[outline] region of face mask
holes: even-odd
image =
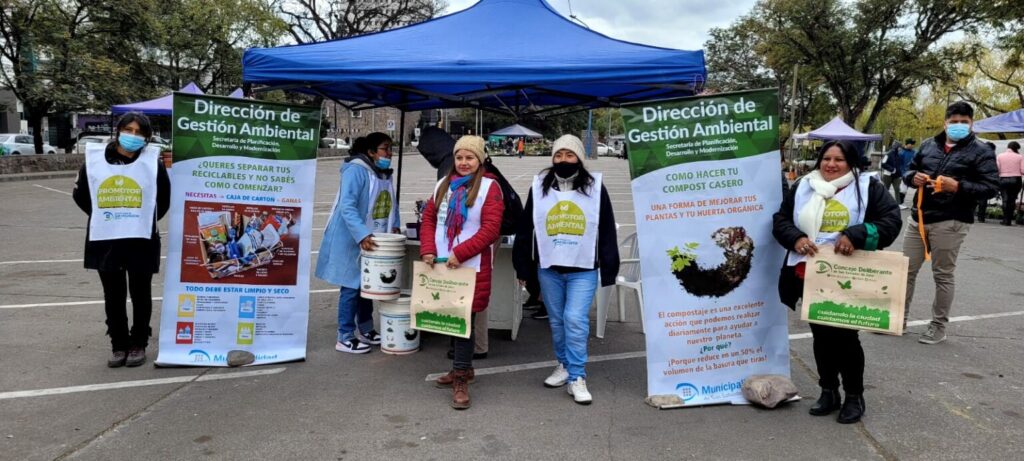
[[[961,140],[967,137],[970,133],[970,126],[966,123],[952,123],[947,125],[946,129],[946,133],[949,140],[956,142]]]
[[[561,162],[559,163],[553,163],[552,169],[556,175],[562,178],[567,178],[575,174],[579,171],[581,167],[581,163],[575,163]]]
[[[142,148],[146,143],[143,137],[126,133],[120,133],[118,137],[118,142],[122,148],[129,152],[135,152]]]
[[[391,165],[391,159],[389,158],[380,158],[376,160],[376,166],[381,169],[389,169]]]

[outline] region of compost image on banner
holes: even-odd
[[[774,89],[639,104],[623,108],[638,235],[646,333],[649,396],[675,396],[674,405],[699,405],[719,403],[745,403],[740,390],[743,380],[752,374],[789,374],[787,310],[778,299],[777,284],[784,253],[772,236],[772,216],[781,205],[781,165],[778,147],[778,96]]]
[[[310,272],[314,189],[320,112],[318,108],[212,96],[175,93],[173,125],[173,163],[169,171],[172,182],[167,264],[165,276],[158,365],[226,366],[229,352],[241,350],[253,353],[255,365],[305,359],[308,322]]]

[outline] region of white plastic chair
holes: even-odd
[[[642,329],[645,333],[643,322],[643,299],[641,287],[639,256],[639,250],[636,233],[632,233],[619,244],[619,254],[629,256],[620,260],[620,272],[616,279],[615,288],[618,300],[619,321],[623,323],[625,315],[625,293],[623,289],[631,289],[635,291],[637,297]],[[604,337],[607,315],[607,300],[599,290],[597,306],[597,328],[596,336],[600,338]]]

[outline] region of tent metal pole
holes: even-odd
[[[403,166],[403,158],[405,135],[405,117],[406,113],[403,109],[401,112],[400,110],[399,135],[398,160],[398,175],[396,187],[396,198],[395,196],[396,205],[400,208],[401,186]]]

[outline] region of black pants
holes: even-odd
[[[810,327],[813,335],[813,347],[818,373],[820,377],[819,384],[823,389],[838,389],[840,384],[839,376],[842,376],[843,387],[847,394],[859,395],[863,393],[863,378],[865,362],[864,352],[859,340],[858,331],[815,324],[811,323]]]
[[[541,291],[540,287],[539,278],[535,276],[527,277],[525,281],[525,287],[529,297],[528,301],[535,302],[541,302]]]
[[[1002,195],[1003,207],[1003,222],[1011,222],[1014,218],[1017,204],[1017,200],[1022,188],[1022,181],[1021,177],[1001,177],[999,183]]]
[[[472,368],[472,361],[474,350],[475,335],[477,334],[476,329],[472,328],[470,337],[466,338],[453,337],[453,346],[454,350],[453,369],[458,370],[466,370]],[[474,323],[477,313],[472,313],[470,321],[470,325]]]
[[[152,311],[151,285],[153,274],[148,272],[129,272],[121,271],[99,271],[100,278],[104,291],[107,331],[111,339],[113,351],[126,351],[132,347],[145,348],[151,333],[150,322]],[[126,307],[126,300],[129,292],[131,296],[133,320],[134,324],[129,331]]]

